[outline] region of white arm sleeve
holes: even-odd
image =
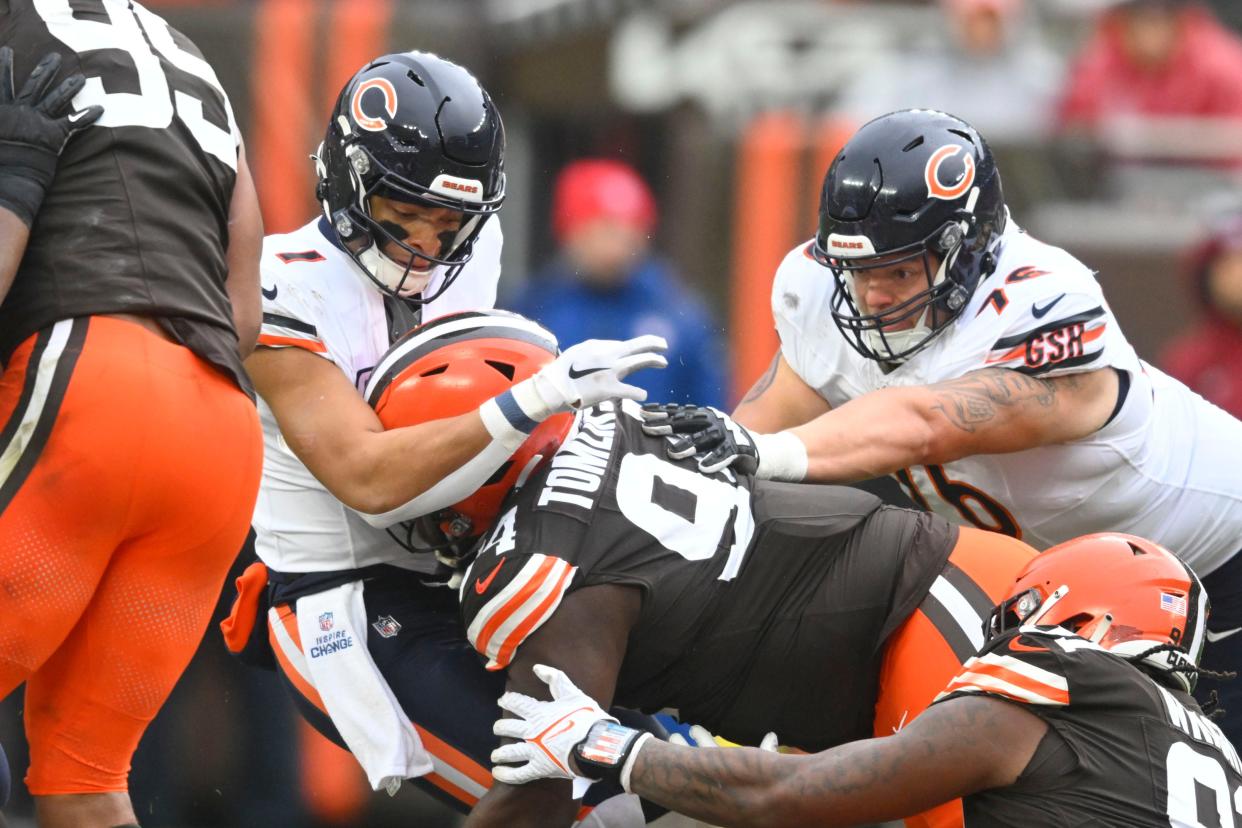
[[[476,455],[428,489],[404,504],[382,514],[358,513],[367,523],[378,528],[384,528],[446,508],[464,499],[479,489],[506,460],[510,458],[529,434],[515,426],[504,412],[497,399],[492,399],[483,404],[478,410],[485,426],[493,440]],[[537,423],[529,422],[532,429]]]

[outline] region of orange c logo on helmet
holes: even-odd
[[[957,144],[949,144],[940,148],[929,158],[925,170],[925,178],[929,197],[947,200],[957,199],[969,191],[975,180],[975,163],[972,154],[966,154],[963,159],[964,171],[960,179],[952,185],[944,185],[940,178],[940,168],[943,162],[962,151],[963,147]]]
[[[381,131],[387,127],[387,121],[381,118],[367,115],[362,106],[363,97],[368,90],[379,89],[384,94],[384,108],[389,118],[395,117],[397,106],[397,96],[395,88],[388,79],[380,77],[367,80],[360,84],[353,94],[351,105],[352,116],[357,124],[363,129],[370,131]]]

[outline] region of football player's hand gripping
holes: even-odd
[[[541,701],[517,692],[507,692],[497,701],[500,707],[518,718],[499,718],[492,731],[499,736],[523,740],[501,746],[492,752],[493,774],[497,780],[509,784],[522,784],[539,779],[581,777],[618,783],[629,791],[629,773],[640,750],[653,734],[621,725],[575,685],[563,671],[544,665],[534,665],[534,674],[549,686],[552,701]],[[693,744],[677,733],[670,737],[669,743],[686,747],[713,748],[731,744],[720,740],[703,727],[695,725],[690,728]],[[762,739],[759,749],[775,752],[779,741],[773,732]]]
[[[31,226],[54,176],[60,154],[72,134],[96,121],[103,112],[102,107],[92,106],[80,111],[72,111],[71,99],[84,87],[85,77],[80,72],[70,75],[54,88],[50,88],[61,64],[61,55],[49,52],[35,67],[19,93],[15,91],[13,52],[8,46],[0,48],[0,205],[14,213],[27,227]]]
[[[518,718],[502,718],[495,722],[493,732],[499,736],[522,740],[501,746],[492,752],[493,775],[498,781],[516,785],[546,778],[573,778],[581,775],[600,779],[586,767],[581,774],[571,763],[571,757],[598,725],[610,726],[619,737],[634,734],[626,740],[626,749],[633,747],[644,733],[621,726],[592,699],[577,688],[563,671],[541,664],[533,667],[534,675],[549,686],[553,701],[540,701],[524,694],[511,691],[501,695],[498,705]]]
[[[792,433],[759,434],[748,431],[723,412],[713,407],[689,405],[653,404],[643,407],[644,432],[650,435],[668,437],[667,455],[674,460],[695,456],[700,470],[706,473],[713,473],[729,468],[764,479],[801,481],[806,474],[807,456],[804,444]]]
[[[667,342],[660,336],[646,335],[624,341],[606,340],[588,340],[569,347],[532,377],[514,386],[511,390],[514,398],[524,414],[536,423],[556,413],[584,408],[612,398],[620,398],[641,401],[646,398],[645,390],[622,382],[630,373],[646,368],[664,368],[668,362],[662,354],[667,348]]]

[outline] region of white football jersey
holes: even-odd
[[[1043,378],[1110,367],[1126,372],[1132,382],[1123,405],[1106,426],[1082,440],[1007,454],[977,455],[947,464],[907,468],[896,475],[915,502],[961,524],[1006,532],[1042,549],[1084,533],[1118,530],[1156,540],[1182,556],[1204,576],[1242,548],[1242,423],[1138,358],[1121,331],[1092,272],[1064,250],[1039,242],[1010,222],[999,243],[997,268],[976,289],[962,315],[927,347],[886,375],[878,362],[857,354],[828,313],[835,279],[811,258],[807,243],[788,253],[775,277],[771,302],[784,358],[796,373],[834,408],[878,388],[934,384],[983,368],[1007,368]]]
[[[322,218],[291,233],[265,237],[260,267],[264,317],[259,340],[260,347],[300,347],[331,361],[348,377],[361,394],[372,371],[390,345],[390,326],[382,293],[335,242],[336,237]],[[329,492],[294,454],[282,438],[273,413],[260,396],[258,404],[265,442],[263,477],[254,515],[257,553],[268,567],[281,572],[316,572],[358,568],[382,562],[421,572],[435,568],[430,556],[413,556],[381,529],[371,526]],[[422,309],[422,320],[461,311],[494,307],[499,276],[502,235],[497,218],[488,219],[475,242],[473,256],[447,290]],[[437,290],[446,269],[438,268],[428,287],[428,293]]]

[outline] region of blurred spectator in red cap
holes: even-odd
[[[664,336],[669,344],[667,369],[639,371],[629,381],[647,390],[649,401],[683,401],[724,406],[725,359],[720,335],[702,301],[684,286],[670,264],[651,253],[651,238],[656,225],[657,208],[649,187],[631,166],[614,160],[594,159],[572,162],[559,175],[553,193],[552,226],[559,249],[555,258],[532,277],[509,307],[545,324],[564,345],[592,338],[626,338],[649,333]]]
[[[1100,16],[1096,31],[1075,60],[1060,107],[1060,118],[1065,127],[1091,132],[1112,155],[1127,159],[1216,163],[1242,161],[1242,40],[1219,22],[1208,7],[1190,0],[1126,0]]]
[[[1209,400],[1238,418],[1242,418],[1242,211],[1232,214],[1218,224],[1187,256],[1186,273],[1203,313],[1203,319],[1195,327],[1172,342],[1163,355],[1161,364],[1166,371]]]
[[[640,243],[653,233],[656,219],[656,205],[648,186],[631,167],[622,162],[600,159],[574,161],[562,171],[555,184],[552,220],[553,230],[559,243],[570,248],[584,248],[583,257],[598,258],[604,254],[603,245],[592,237],[592,233],[613,239],[616,248],[622,241]],[[613,256],[620,259],[628,258],[629,248],[621,252],[613,252]]]
[[[931,31],[897,62],[863,66],[844,94],[839,107],[845,116],[861,123],[889,112],[906,108],[940,109],[969,121],[993,143],[1031,143],[1052,130],[1056,97],[1061,85],[1062,64],[1045,42],[1034,22],[1027,16],[1024,0],[941,0],[945,28]]]

